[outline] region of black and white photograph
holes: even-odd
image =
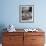
[[[34,20],[34,5],[20,5],[19,11],[20,9],[19,14],[20,12],[19,16],[20,15],[19,19],[20,17],[20,22],[33,22]]]

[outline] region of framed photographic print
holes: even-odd
[[[34,5],[20,5],[19,8],[19,21],[22,22],[34,22]]]

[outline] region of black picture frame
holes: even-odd
[[[20,5],[19,8],[19,22],[21,22],[24,23],[22,22],[26,23],[30,22],[34,22],[34,5]]]

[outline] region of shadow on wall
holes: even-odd
[[[3,29],[6,28],[4,24],[0,24],[0,43],[2,43],[2,40],[3,32],[7,31]]]

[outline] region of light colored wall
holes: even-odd
[[[0,2],[1,6],[0,7],[1,7],[0,11],[1,9],[0,13],[1,11],[0,18],[0,26],[2,24],[6,26],[10,24],[12,24],[17,28],[28,28],[31,27],[29,28],[34,27],[39,27],[40,24],[40,27],[46,28],[46,20],[45,22],[46,18],[46,8],[45,3],[46,5],[46,0],[1,0]],[[34,23],[20,23],[19,20],[19,5],[33,5],[34,3]]]

